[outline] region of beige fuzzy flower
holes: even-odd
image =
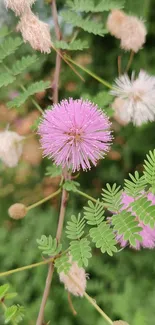
[[[22,141],[24,138],[24,137],[17,134],[16,132],[6,130],[1,132],[0,133],[0,159],[4,162],[6,166],[10,167],[14,167],[17,165],[23,150],[23,145]]]
[[[9,209],[8,208],[8,213],[11,218],[17,220],[22,219],[26,216],[27,210],[26,206],[24,204],[18,203],[14,203],[16,204],[11,205]]]
[[[125,16],[127,17],[123,20],[121,30],[121,48],[127,51],[131,50],[136,53],[137,52],[141,49],[144,44],[146,40],[146,35],[147,33],[146,28],[142,20],[141,20],[134,16]]]
[[[126,17],[126,15],[123,11],[119,10],[112,10],[108,17],[106,26],[111,35],[115,36],[117,38],[121,38],[122,30],[122,28],[121,27],[123,22]]]
[[[65,287],[65,289],[69,291],[71,293],[76,296],[83,296],[86,289],[86,282],[87,276],[84,269],[78,266],[79,265],[75,262],[71,262],[71,267],[67,275],[66,273],[62,272],[59,274],[60,281],[64,283]],[[76,284],[77,282],[77,286]]]
[[[113,324],[116,325],[129,325],[127,322],[120,320],[116,321],[114,321]]]
[[[13,10],[17,16],[18,16],[22,15],[25,11],[26,10],[32,6],[36,0],[4,0],[4,1],[6,8]]]
[[[31,10],[27,10],[23,15],[20,20],[19,24],[17,26],[17,31],[20,31],[24,40],[24,42],[29,42],[32,48],[39,51],[46,53],[50,53],[52,44],[50,33],[50,29],[49,25],[41,21],[38,17],[33,14]]]

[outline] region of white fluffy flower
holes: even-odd
[[[126,16],[124,20],[122,21],[120,37],[121,41],[121,48],[127,51],[131,50],[136,53],[137,52],[141,49],[144,44],[146,40],[146,35],[147,33],[146,28],[142,20],[141,20],[134,16]]]
[[[24,138],[24,137],[19,135],[15,132],[6,130],[7,131],[4,131],[0,132],[0,159],[4,162],[6,166],[11,167],[15,167],[18,163],[20,157],[22,153],[23,145],[22,141]]]
[[[113,10],[112,10],[108,17],[106,26],[111,35],[115,36],[117,38],[121,38],[122,30],[122,28],[121,27],[123,22],[126,17],[126,15],[123,11],[119,10],[115,10],[117,9]]]
[[[86,279],[87,277],[84,269],[78,266],[79,265],[75,262],[71,262],[71,267],[67,275],[63,272],[59,273],[60,281],[64,283],[65,287],[65,289],[69,291],[71,293],[76,296],[83,296],[86,288]],[[77,285],[75,284],[76,282],[77,284]],[[70,259],[71,261],[71,258]]]
[[[116,120],[117,120],[119,124],[124,125],[128,124],[130,121],[130,117],[127,111],[125,109],[124,111],[125,100],[121,98],[118,97],[117,96],[112,104],[112,108],[114,109],[114,116]]]
[[[50,29],[49,25],[41,21],[38,17],[33,14],[31,10],[27,10],[22,16],[18,25],[17,26],[17,31],[20,31],[24,40],[24,42],[29,42],[33,49],[38,50],[45,53],[50,53],[52,44],[50,33]]]
[[[14,11],[17,16],[22,15],[25,11],[26,10],[32,6],[32,4],[37,0],[4,0],[4,1],[6,8],[8,8]]]
[[[146,123],[147,121],[151,121],[155,120],[155,77],[150,76],[144,71],[140,71],[139,76],[134,80],[134,74],[132,74],[131,81],[127,74],[123,75],[116,79],[115,84],[111,93],[112,94],[124,100],[124,103],[122,102],[119,110],[120,118],[127,122],[132,121],[136,125],[140,126],[142,123]],[[117,112],[118,114],[118,109]]]

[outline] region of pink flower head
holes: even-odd
[[[150,249],[155,247],[155,228],[152,229],[149,225],[145,225],[142,221],[139,220],[139,222],[138,227],[139,225],[142,229],[139,233],[139,234],[142,238],[142,240],[141,242],[137,240],[136,243],[136,248],[138,251],[141,247],[146,248],[150,248]],[[126,209],[130,206],[128,205],[134,201],[133,197],[129,196],[124,192],[122,196],[122,202],[123,206],[122,210]],[[119,243],[120,243],[121,247],[125,247],[128,243],[129,242],[125,241],[122,235],[117,235],[116,238]],[[152,202],[152,206],[153,205],[155,204],[155,195],[154,195],[151,193],[150,192],[147,196],[148,200]],[[135,216],[135,219],[138,220],[138,216]],[[127,210],[132,211],[132,207]]]
[[[84,170],[91,168],[91,163],[96,166],[98,159],[103,157],[106,151],[108,151],[110,143],[112,138],[110,129],[110,123],[106,115],[95,105],[89,101],[84,101],[81,99],[76,100],[70,99],[61,101],[60,104],[55,104],[52,109],[46,111],[44,115],[38,131],[41,137],[41,144],[45,156],[53,159],[55,164],[70,169],[74,172],[81,168]]]

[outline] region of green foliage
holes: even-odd
[[[55,41],[54,44],[56,48],[64,50],[73,51],[79,50],[82,51],[82,50],[87,48],[89,47],[88,42],[84,40],[77,39],[72,42],[68,43],[62,40],[60,41]]]
[[[18,37],[14,38],[13,38],[10,37],[5,40],[4,41],[0,46],[0,62],[1,62],[8,56],[14,53],[15,53],[15,52],[23,42],[21,38]]]
[[[13,322],[14,325],[16,325],[22,321],[24,316],[24,307],[23,307],[19,305],[12,305],[12,306],[6,309],[5,314],[5,324],[8,324],[10,321]]]
[[[78,182],[71,180],[66,180],[63,186],[64,189],[68,191],[71,191],[76,192],[78,186],[79,188],[80,184]]]
[[[138,196],[140,192],[141,193],[144,189],[146,184],[146,181],[144,175],[141,177],[140,176],[137,170],[134,175],[134,176],[131,174],[129,174],[131,180],[125,179],[124,182],[124,189],[127,195],[128,194],[130,196],[134,197],[134,198]]]
[[[68,221],[67,223],[66,230],[67,228],[66,233],[68,238],[73,240],[74,238],[74,240],[79,239],[83,236],[84,233],[85,221],[82,217],[81,219],[81,214],[78,214],[78,217],[77,217],[73,215],[71,217],[71,221]]]
[[[65,11],[61,14],[65,22],[66,22],[73,25],[74,26],[81,28],[85,31],[92,34],[96,35],[105,36],[103,35],[107,32],[106,31],[103,27],[102,23],[97,22],[89,19],[88,18],[84,19],[79,15],[71,11]]]
[[[117,187],[116,183],[114,183],[113,186],[110,186],[110,184],[106,184],[107,189],[103,189],[103,191],[102,196],[104,205],[106,206],[108,210],[115,212],[119,211],[121,207],[122,206],[121,201],[122,190],[120,190],[120,186]]]
[[[118,214],[112,216],[112,223],[117,234],[123,236],[123,239],[130,242],[129,243],[133,246],[136,246],[136,240],[141,241],[142,239],[139,233],[142,229],[142,228],[138,226],[138,221],[135,220],[135,216],[131,215],[131,212],[129,212],[124,210]]]
[[[73,261],[76,261],[80,267],[84,265],[86,268],[88,265],[88,259],[92,257],[91,251],[90,242],[87,238],[83,238],[80,240],[76,240],[71,242],[70,245],[70,251],[72,258],[73,256]]]
[[[69,262],[69,258],[68,255],[61,255],[60,257],[55,260],[55,266],[57,269],[57,271],[58,273],[63,272],[66,274],[69,272],[71,265]]]
[[[102,203],[98,200],[96,204],[95,205],[92,201],[88,201],[88,207],[84,207],[84,216],[87,221],[88,224],[91,225],[97,225],[97,226],[101,224],[101,222],[105,219],[104,212],[104,208]]]
[[[67,3],[67,4],[72,10],[84,12],[99,12],[108,11],[112,9],[120,9],[124,7],[124,4],[125,0],[101,0],[96,4],[95,0],[68,0]]]
[[[62,249],[62,245],[57,243],[56,237],[54,240],[50,234],[48,237],[44,235],[42,235],[41,238],[36,240],[38,244],[38,248],[42,251],[42,254],[50,256],[55,256],[60,253],[61,249]]]
[[[4,86],[6,86],[10,84],[15,81],[15,78],[10,74],[6,72],[6,73],[1,74],[0,77],[0,88]]]
[[[147,199],[148,198],[143,196],[141,197],[130,204],[132,207],[133,212],[138,216],[140,220],[144,222],[145,225],[149,224],[151,228],[154,228],[155,224],[155,205],[150,205],[153,203]]]
[[[53,164],[54,165],[48,166],[47,166],[45,174],[47,176],[54,177],[58,176],[62,174],[62,168],[61,166],[57,166]]]
[[[8,292],[10,286],[8,285],[10,284],[5,284],[1,286],[0,287],[0,300],[4,298],[5,297],[7,292]]]
[[[22,59],[15,62],[15,63],[12,68],[12,71],[13,75],[17,75],[20,74],[30,66],[36,62],[38,58],[37,57],[36,55],[27,55],[29,56],[22,57]]]
[[[9,34],[9,30],[7,26],[4,25],[4,27],[3,25],[1,29],[0,27],[0,38],[2,38],[8,35]]]
[[[109,117],[113,116],[113,110],[110,106],[111,104],[113,99],[111,95],[110,95],[108,91],[100,91],[96,94],[98,95],[93,96],[89,94],[85,93],[82,96],[83,99],[88,100],[89,100],[95,104],[97,104],[99,108],[103,110]]]
[[[7,103],[8,108],[12,108],[16,107],[19,108],[23,103],[24,105],[25,101],[29,99],[29,97],[37,93],[41,92],[50,87],[50,82],[48,81],[40,81],[32,84],[26,89],[25,89],[23,93],[22,93],[17,97],[11,101]]]
[[[148,184],[152,186],[151,187],[152,192],[155,192],[155,150],[153,151],[149,151],[149,154],[146,155],[147,159],[145,160],[144,161],[144,171],[145,169],[144,173],[145,179]]]

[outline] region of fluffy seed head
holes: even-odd
[[[124,320],[116,320],[116,321],[112,323],[115,325],[130,325],[128,323],[123,321]]]
[[[145,248],[149,248],[151,249],[155,247],[155,228],[152,229],[149,225],[145,225],[143,222],[138,219],[138,216],[135,216],[135,219],[139,221],[139,224],[138,224],[142,229],[139,233],[139,234],[142,238],[142,240],[141,242],[137,240],[136,241],[136,248],[138,251],[141,247]],[[128,205],[134,201],[134,198],[130,196],[129,196],[124,192],[122,196],[122,202],[123,206],[122,210],[126,209],[130,206]],[[120,243],[121,247],[124,247],[129,243],[125,240],[124,240],[123,236],[117,235],[116,238],[119,243]],[[152,206],[153,205],[155,204],[155,195],[154,195],[151,193],[150,193],[146,195]],[[132,208],[128,208],[130,209],[128,210],[132,212]],[[133,248],[135,248],[134,246]]]
[[[17,26],[17,31],[20,31],[22,35],[24,42],[29,42],[32,48],[39,51],[46,53],[50,53],[52,44],[50,33],[50,29],[49,25],[41,21],[38,17],[33,14],[31,10],[27,10],[23,15],[20,20],[19,24]]]
[[[46,111],[44,115],[38,131],[41,137],[41,144],[45,156],[53,159],[56,165],[60,165],[64,168],[72,169],[73,172],[81,168],[84,170],[92,168],[90,162],[95,166],[99,158],[102,158],[106,151],[108,150],[111,139],[110,124],[108,119],[102,111],[98,110],[97,106],[88,101],[83,101],[82,99],[76,100],[70,99],[68,100],[64,100],[59,104],[54,105],[52,109]]]
[[[4,162],[6,166],[11,167],[15,167],[18,163],[18,162],[23,150],[23,145],[22,141],[24,138],[24,137],[17,134],[16,132],[10,131],[5,130],[5,131],[0,132],[0,159]]]
[[[106,26],[111,35],[115,36],[117,38],[121,38],[122,28],[122,24],[126,16],[126,15],[123,11],[119,10],[112,10],[108,17]]]
[[[23,14],[26,10],[32,6],[32,4],[37,0],[4,0],[6,8],[8,8],[14,11],[17,16],[19,16]]]
[[[27,209],[25,205],[20,203],[16,203],[16,204],[11,205],[9,209],[8,208],[8,213],[10,217],[17,220],[19,219],[23,219],[25,216],[27,212]]]
[[[122,23],[121,30],[121,48],[127,51],[131,50],[135,52],[135,53],[139,51],[142,47],[144,44],[146,40],[146,35],[147,33],[146,28],[142,20],[141,20],[134,16],[126,16]]]
[[[133,73],[131,78],[131,80],[127,74],[121,76],[115,80],[115,84],[111,93],[112,94],[124,100],[124,105],[122,101],[120,107],[117,113],[121,119],[127,122],[132,122],[138,126],[149,121],[153,121],[155,118],[155,77],[149,76],[146,72],[141,70],[136,80]]]
[[[60,281],[64,283],[65,287],[65,289],[69,291],[71,293],[76,296],[83,296],[86,289],[86,281],[87,277],[84,269],[78,266],[79,265],[75,262],[71,262],[71,267],[68,273],[69,274],[66,274],[63,272],[62,271],[59,275]],[[77,284],[77,285],[75,284],[76,282]]]

